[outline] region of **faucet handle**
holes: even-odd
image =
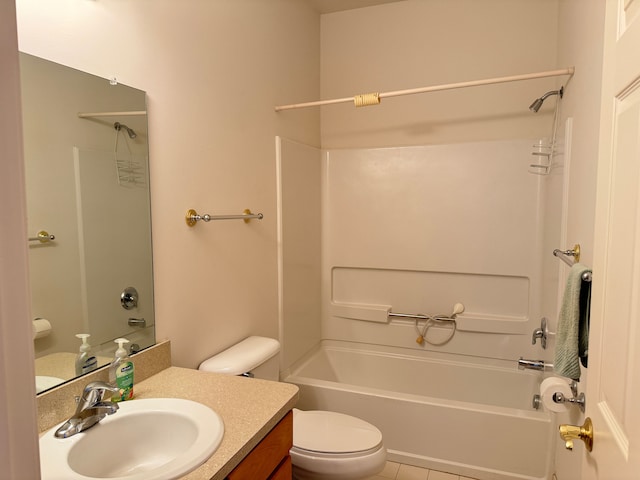
[[[82,401],[93,404],[97,403],[102,402],[105,396],[106,392],[110,392],[112,394],[119,392],[119,388],[116,386],[106,382],[99,381],[95,381],[87,384],[84,388],[82,397]]]
[[[541,326],[533,331],[532,338],[532,344],[535,345],[538,338],[541,340],[541,345],[543,349],[546,349],[547,343],[547,338],[549,334],[547,323],[547,318],[543,317],[541,320]]]

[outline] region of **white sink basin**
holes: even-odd
[[[64,439],[53,437],[59,425],[48,431],[40,438],[41,478],[63,480],[105,478],[113,480],[145,480],[160,479],[167,480],[181,477],[206,461],[220,445],[224,432],[224,425],[219,415],[207,406],[189,400],[170,398],[153,398],[121,402],[119,410],[88,430]]]

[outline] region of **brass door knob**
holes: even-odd
[[[583,441],[588,451],[591,452],[593,447],[593,427],[591,419],[588,416],[582,426],[578,426],[566,424],[561,424],[559,427],[559,432],[561,437],[565,442],[566,449],[571,450],[573,449],[573,440],[578,439]]]

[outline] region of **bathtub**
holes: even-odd
[[[532,408],[532,397],[538,391],[541,378],[538,372],[518,371],[516,365],[494,360],[432,353],[417,350],[324,340],[321,345],[296,364],[282,380],[300,387],[300,398],[297,407],[304,410],[318,409],[335,411],[360,417],[381,429],[388,452],[388,460],[452,473],[483,480],[545,479],[549,476],[555,433],[550,414]]]

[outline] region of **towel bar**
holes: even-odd
[[[201,215],[191,208],[186,212],[185,219],[188,226],[192,227],[196,225],[197,221],[201,221],[208,222],[214,220],[236,220],[240,219],[247,223],[252,219],[256,219],[260,220],[264,218],[262,213],[253,214],[249,209],[245,209],[241,215],[211,215],[207,214]]]
[[[559,258],[568,265],[572,265],[567,257],[567,256],[571,256],[575,258],[574,262],[579,262],[580,258],[580,245],[576,244],[573,249],[569,250],[564,250],[556,249],[553,251],[553,255]]]
[[[33,241],[38,241],[41,243],[46,243],[55,240],[55,235],[51,234],[50,234],[46,231],[43,230],[38,232],[36,237],[30,237],[29,236],[28,241],[32,242]]]
[[[580,260],[580,245],[576,244],[573,249],[567,250],[554,249],[552,254],[569,266],[571,266]],[[582,276],[582,280],[588,282],[592,281],[592,272],[585,272]],[[572,262],[566,257],[570,256],[574,257],[574,262]]]

